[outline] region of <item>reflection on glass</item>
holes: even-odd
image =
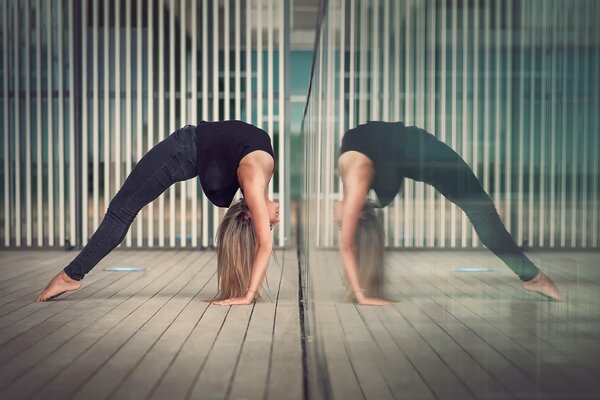
[[[350,289],[359,303],[377,305],[386,303],[369,297],[381,292],[377,286],[381,284],[381,273],[376,271],[375,263],[383,267],[383,230],[370,204],[365,204],[369,189],[373,189],[382,208],[390,204],[402,186],[404,178],[426,183],[434,187],[445,197],[463,210],[473,225],[482,243],[495,254],[524,282],[523,287],[560,301],[563,296],[548,277],[538,269],[516,244],[503,225],[492,201],[467,163],[450,147],[425,130],[413,126],[407,127],[401,122],[393,123],[378,121],[371,121],[346,132],[343,138],[338,163],[343,186],[343,198],[338,207],[341,217],[341,229],[340,248]]]

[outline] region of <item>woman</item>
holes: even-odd
[[[350,290],[359,304],[382,305],[390,303],[373,295],[367,289],[375,286],[373,279],[381,280],[381,274],[371,272],[375,268],[382,268],[381,263],[357,263],[357,257],[368,247],[369,240],[357,240],[360,232],[369,229],[365,224],[378,224],[371,207],[364,207],[369,189],[373,189],[382,207],[387,206],[397,194],[405,177],[432,185],[448,199],[460,207],[469,218],[483,244],[504,261],[522,281],[524,289],[540,293],[558,301],[564,298],[552,281],[531,262],[518,247],[503,225],[493,203],[470,168],[462,158],[448,146],[424,130],[414,127],[406,127],[400,122],[393,123],[373,121],[348,131],[343,137],[338,165],[343,185],[343,199],[337,206],[338,221],[341,225],[340,250]],[[361,275],[377,277],[361,279]],[[384,237],[372,235],[380,241]]]
[[[274,154],[268,134],[255,126],[239,121],[202,122],[196,126],[189,125],[178,130],[154,147],[140,160],[110,203],[104,219],[85,247],[73,261],[51,280],[37,301],[46,301],[68,291],[79,289],[84,276],[104,257],[122,241],[135,217],[142,208],[161,194],[172,184],[199,176],[203,191],[212,203],[220,207],[228,207],[240,187],[245,198],[233,205],[226,213],[217,236],[219,291],[217,305],[249,304],[260,296],[259,291],[272,249],[271,229],[279,220],[279,205],[268,198],[268,185],[274,170]]]

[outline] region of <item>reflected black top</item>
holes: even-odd
[[[240,185],[237,177],[237,169],[242,158],[253,151],[260,150],[267,152],[274,158],[274,154],[269,135],[263,130],[253,125],[238,120],[209,122],[203,121],[196,127],[197,145],[197,169],[200,181],[204,192],[211,202],[220,207],[229,207]]]
[[[391,122],[371,121],[366,124],[361,125],[347,131],[342,140],[340,154],[349,151],[357,151],[367,156],[372,161],[375,172],[371,186],[375,192],[382,207],[388,205],[400,191],[405,173],[402,168],[407,158],[405,153],[410,150],[410,144],[411,129],[404,126],[403,122]]]

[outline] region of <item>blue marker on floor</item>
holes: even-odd
[[[457,272],[493,272],[494,270],[490,268],[478,267],[460,267],[455,270]]]
[[[146,270],[146,268],[142,267],[121,267],[115,266],[117,267],[109,267],[104,269],[105,271],[114,272],[141,272]]]

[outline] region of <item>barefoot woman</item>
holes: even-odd
[[[362,249],[356,247],[355,236],[361,225],[373,221],[369,207],[364,207],[369,189],[374,190],[382,207],[387,206],[400,190],[404,177],[432,185],[448,199],[457,205],[466,213],[483,244],[504,261],[523,282],[524,288],[558,300],[564,299],[551,280],[530,261],[516,244],[503,225],[493,203],[470,168],[462,158],[448,146],[426,131],[415,127],[406,127],[400,122],[393,123],[373,121],[347,131],[343,139],[338,164],[343,184],[343,199],[337,207],[341,225],[340,249],[350,289],[359,303],[381,305],[389,302],[368,295],[364,288],[371,287],[370,282],[361,282],[356,256]],[[382,268],[380,264],[370,268]],[[373,273],[369,276],[381,276]]]
[[[265,274],[272,247],[270,228],[279,221],[278,211],[279,205],[268,198],[268,184],[272,176],[274,167],[274,154],[268,134],[255,126],[239,121],[203,122],[196,126],[189,125],[176,131],[149,151],[137,164],[109,205],[105,217],[87,244],[75,259],[50,281],[46,288],[38,297],[37,301],[46,301],[68,291],[78,289],[84,276],[104,257],[122,241],[138,212],[147,204],[155,199],[174,183],[199,176],[203,191],[212,203],[221,207],[229,207],[236,192],[240,187],[245,198],[229,208],[219,229],[217,241],[219,294],[217,304],[249,304],[259,296],[259,289]]]

